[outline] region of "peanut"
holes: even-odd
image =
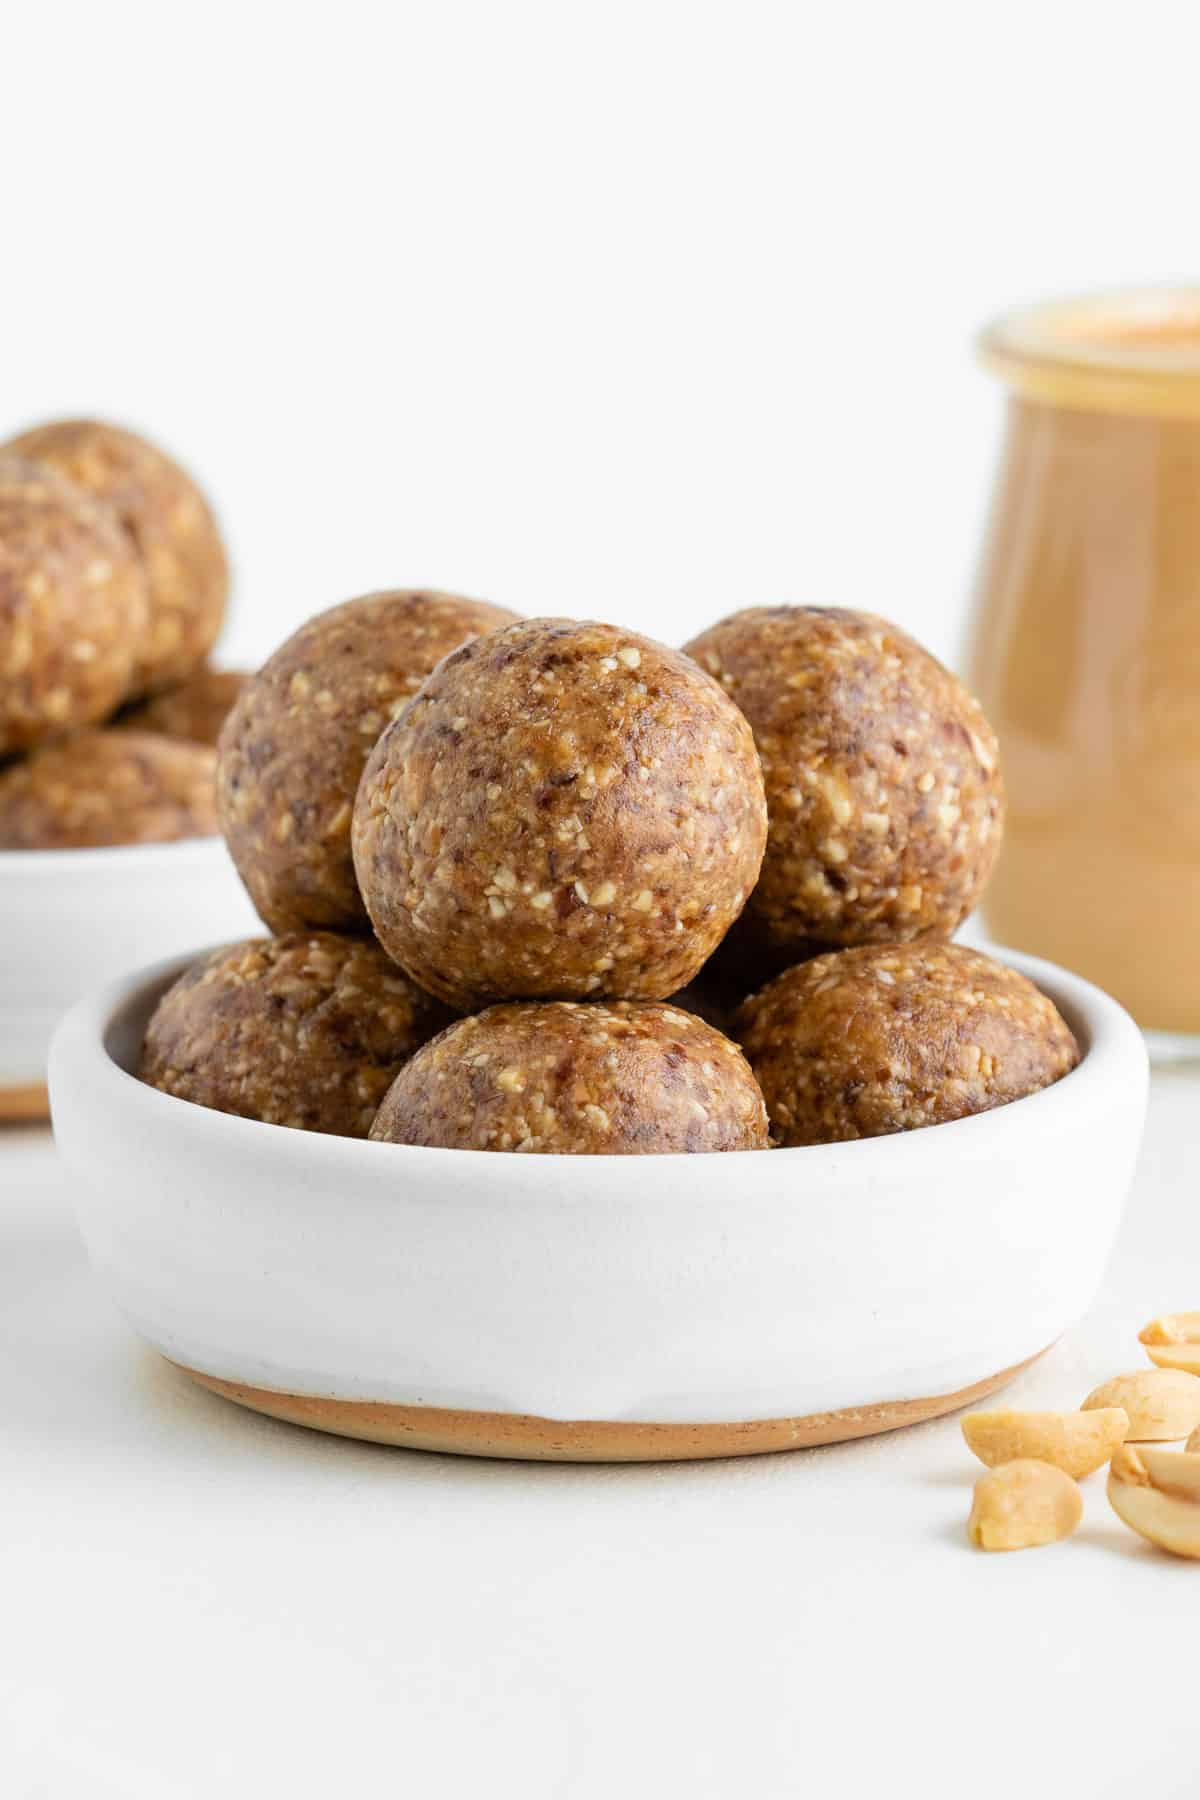
[[[1200,1311],[1162,1316],[1152,1321],[1140,1332],[1139,1337],[1152,1361],[1160,1367],[1181,1370],[1200,1377]]]
[[[1153,1544],[1181,1557],[1200,1559],[1200,1454],[1125,1445],[1114,1455],[1107,1490],[1109,1501],[1121,1520]]]
[[[1118,1376],[1098,1387],[1082,1404],[1083,1411],[1123,1407],[1130,1417],[1126,1442],[1171,1441],[1185,1438],[1200,1425],[1200,1377],[1177,1369],[1156,1368]]]
[[[1077,1481],[1107,1463],[1128,1434],[1129,1420],[1124,1408],[1114,1407],[1082,1412],[1026,1412],[1003,1409],[966,1414],[961,1423],[966,1444],[980,1460],[992,1468],[1021,1458],[1049,1463]]]
[[[1082,1514],[1082,1500],[1078,1487],[1066,1473],[1048,1462],[1020,1458],[989,1471],[976,1482],[967,1530],[970,1542],[982,1550],[1003,1551],[1043,1546],[1066,1538],[1078,1527]]]
[[[1161,1315],[1145,1326],[1139,1334],[1139,1340],[1146,1345],[1161,1345],[1200,1341],[1200,1311]]]

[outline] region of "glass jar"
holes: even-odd
[[[1007,434],[977,594],[971,660],[972,681],[1000,736],[1009,803],[1005,845],[984,906],[988,930],[1000,942],[1045,955],[1092,979],[1126,1004],[1161,1054],[1200,1054],[1200,289],[1117,294],[1032,308],[995,323],[982,337],[982,358],[1011,387]]]

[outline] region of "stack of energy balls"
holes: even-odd
[[[70,848],[179,838],[215,832],[215,740],[243,677],[206,666],[225,615],[228,587],[227,560],[211,509],[192,479],[159,449],[122,428],[94,421],[63,421],[36,427],[0,446],[0,849]]]
[[[751,609],[724,620],[679,652],[612,625],[553,618],[528,620],[456,595],[396,590],[348,601],[304,625],[245,687],[219,740],[219,813],[231,854],[272,937],[221,949],[190,970],[163,997],[148,1027],[140,1073],[162,1091],[247,1118],[397,1143],[532,1153],[617,1154],[737,1150],[853,1139],[934,1124],[1010,1101],[1059,1079],[1078,1059],[1073,1036],[1050,1002],[1020,974],[947,940],[978,899],[1000,846],[1003,802],[995,736],[964,687],[911,639],[874,615],[820,608]]]

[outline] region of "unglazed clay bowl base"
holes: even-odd
[[[264,933],[220,837],[178,842],[80,850],[0,851],[0,1120],[44,1118],[48,1049],[55,1025],[80,996],[147,960],[180,955],[199,939],[231,939]]]
[[[182,962],[122,980],[79,1004],[56,1033],[49,1076],[56,1137],[75,1182],[79,1222],[96,1270],[136,1329],[171,1361],[239,1404],[320,1429],[419,1448],[557,1460],[646,1460],[749,1453],[843,1440],[931,1417],[982,1397],[1056,1340],[1091,1304],[1116,1233],[1142,1129],[1148,1070],[1142,1037],[1117,1004],[1075,976],[1019,956],[1005,956],[1054,997],[1081,1039],[1081,1065],[1053,1088],[987,1114],[916,1132],[849,1144],[720,1155],[621,1157],[521,1156],[391,1145],[301,1133],[195,1107],[140,1084],[133,1075],[149,1013]]]
[[[47,1122],[50,1115],[48,1090],[42,1083],[0,1088],[0,1124]]]
[[[382,1404],[276,1392],[225,1380],[174,1364],[205,1388],[244,1407],[288,1423],[369,1442],[424,1451],[516,1460],[587,1462],[678,1461],[765,1454],[845,1442],[924,1422],[980,1401],[1001,1388],[1037,1359],[1032,1357],[954,1394],[898,1401],[801,1417],[706,1423],[672,1423],[647,1421],[557,1420],[521,1414]]]

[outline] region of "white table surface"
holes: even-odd
[[[10,1800],[223,1800],[392,1795],[769,1800],[776,1795],[1078,1796],[1193,1800],[1200,1788],[1200,1567],[1156,1554],[1109,1513],[1100,1475],[1086,1483],[1085,1524],[1068,1544],[1022,1555],[986,1556],[967,1547],[963,1527],[976,1472],[953,1419],[850,1446],[724,1463],[606,1469],[474,1462],[356,1445],[273,1423],[198,1391],[136,1342],[89,1273],[48,1132],[9,1128],[0,1139],[0,1791]],[[1173,1072],[1155,1077],[1147,1144],[1108,1285],[1088,1320],[1008,1391],[1014,1405],[1073,1406],[1103,1377],[1143,1362],[1135,1330],[1158,1310],[1200,1306],[1200,1206],[1195,1174],[1200,1078]]]

